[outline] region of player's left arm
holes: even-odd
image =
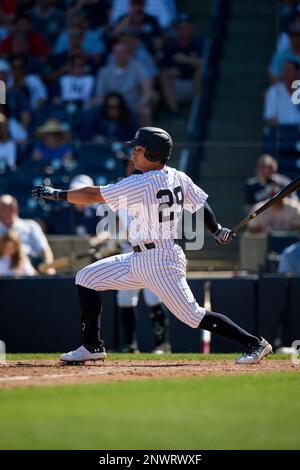
[[[204,223],[206,227],[212,234],[216,243],[219,245],[226,245],[236,237],[235,233],[229,229],[221,226],[217,221],[216,217],[212,209],[209,204],[205,200],[204,207]]]
[[[105,203],[105,201],[98,186],[89,186],[78,189],[68,190],[64,191],[64,190],[57,189],[46,186],[35,186],[32,192],[32,197],[35,199],[60,200],[64,200],[70,203],[75,204],[86,204],[101,203]]]

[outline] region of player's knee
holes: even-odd
[[[85,287],[83,281],[83,270],[81,270],[77,272],[75,279],[75,283],[76,285],[80,285],[84,287]]]
[[[84,287],[97,290],[93,284],[93,281],[90,279],[89,272],[86,268],[84,268],[77,272],[75,279],[75,284]]]

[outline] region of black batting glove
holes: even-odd
[[[60,194],[62,192],[61,190],[52,188],[47,186],[37,185],[32,190],[32,199],[37,199],[58,200],[61,199]]]
[[[227,244],[231,242],[235,237],[236,239],[236,234],[229,229],[221,226],[222,225],[218,224],[218,228],[216,232],[213,235],[215,242],[218,246],[222,246]]]

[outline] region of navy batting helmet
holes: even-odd
[[[160,128],[154,127],[141,127],[136,133],[133,140],[126,142],[126,145],[133,147],[139,145],[146,148],[145,152],[145,156],[149,161],[156,162],[163,160],[167,160],[170,158],[173,145],[172,139],[170,135],[164,130]]]

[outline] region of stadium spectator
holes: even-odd
[[[9,64],[6,60],[0,59],[0,79],[6,86],[6,100],[5,109],[0,111],[6,114],[6,107],[9,108],[9,116],[20,122],[25,129],[29,124],[31,119],[31,114],[29,110],[30,106],[29,95],[28,97],[29,92],[26,86],[9,87],[11,68]]]
[[[15,142],[19,144],[24,144],[26,143],[28,138],[28,134],[26,130],[19,120],[18,121],[15,117],[11,117],[10,112],[9,106],[6,104],[0,104],[0,113],[5,115],[7,119],[7,123],[8,133],[11,139]]]
[[[297,62],[300,66],[300,24],[294,24],[290,26],[288,31],[290,42],[290,47],[282,50],[276,51],[273,55],[271,62],[270,69],[270,78],[272,82],[276,82],[280,80],[282,76],[283,72],[284,64],[288,61]]]
[[[19,237],[17,233],[13,230],[10,230],[4,234],[0,235],[0,276],[33,276],[37,274],[30,261],[29,257],[25,254]]]
[[[265,154],[259,157],[257,161],[256,168],[256,176],[250,178],[246,181],[245,190],[245,194],[246,204],[253,205],[266,199],[270,198],[273,191],[273,183],[277,184],[281,189],[291,182],[291,180],[285,176],[277,173],[278,169],[278,164],[276,160],[270,155]],[[296,193],[293,197],[297,199]]]
[[[1,80],[5,83],[7,83],[8,77],[10,73],[11,69],[10,65],[8,61],[3,59],[0,59],[0,80]]]
[[[10,115],[16,119],[21,122],[22,126],[26,129],[28,128],[31,122],[32,118],[32,113],[30,107],[30,92],[24,78],[15,80],[10,73],[6,72],[2,74],[4,83],[6,84],[6,101],[9,107],[10,111]]]
[[[129,8],[128,12],[119,18],[117,22],[113,27],[111,33],[113,37],[117,37],[120,34],[129,29],[136,34],[137,34],[151,52],[154,52],[161,47],[162,43],[161,36],[161,29],[155,17],[145,13],[145,0],[130,0]]]
[[[155,100],[155,94],[153,90],[153,80],[148,78],[145,70],[141,64],[133,60],[127,46],[121,43],[117,43],[113,49],[113,63],[108,64],[99,71],[96,84],[96,92],[97,102],[101,104],[108,93],[118,93],[122,95],[126,103],[133,112],[138,114],[142,125],[149,125],[152,121],[152,110]]]
[[[66,203],[54,211],[46,221],[47,227],[47,232],[50,234],[75,235],[86,236],[84,235],[96,236],[96,227],[99,221],[99,217],[97,217],[95,206],[91,205],[79,204],[73,205]],[[77,175],[70,181],[70,189],[78,189],[85,186],[94,186],[93,179],[86,175]]]
[[[118,39],[119,43],[125,44],[129,51],[129,52],[133,59],[143,65],[148,79],[154,79],[158,74],[158,70],[155,64],[154,60],[152,56],[144,44],[139,38],[137,34],[132,32],[129,30],[121,34]],[[112,62],[113,58],[111,55],[109,61]]]
[[[93,30],[103,26],[106,27],[109,21],[109,14],[111,6],[110,0],[76,0],[71,8],[68,9],[68,16],[72,17],[81,12],[86,18],[88,23],[89,28]],[[98,13],[101,11],[101,14]]]
[[[33,31],[31,21],[29,15],[20,15],[15,18],[12,33],[0,43],[0,53],[7,57],[20,53],[27,54],[31,56],[35,56],[41,59],[45,60],[48,54],[49,50],[48,44],[43,36],[37,32]]]
[[[83,31],[74,29],[69,32],[68,48],[62,52],[58,54],[52,54],[49,58],[48,65],[49,63],[49,68],[48,81],[50,84],[56,80],[63,75],[68,73],[72,57],[77,57],[82,56],[87,59],[87,63],[89,62],[87,54],[83,50],[82,41],[83,43]]]
[[[7,37],[9,36],[10,32],[10,23],[13,19],[13,17],[6,17],[4,12],[3,9],[1,0],[0,1],[0,43]]]
[[[17,200],[11,195],[6,194],[1,196],[0,197],[0,235],[5,233],[10,230],[16,231],[20,238],[22,245],[25,254],[30,257],[31,261],[37,263],[41,260],[47,263],[51,263],[53,260],[53,254],[45,235],[38,223],[30,219],[23,219],[19,217],[19,209]],[[49,270],[48,274],[54,274],[54,270]]]
[[[277,50],[283,49],[290,46],[290,41],[289,41],[287,32],[289,28],[292,24],[299,23],[300,21],[300,4],[294,0],[285,0],[281,2],[280,9],[280,22],[281,28],[280,28],[282,32],[279,37],[277,43]]]
[[[292,61],[287,61],[283,67],[283,73],[282,80],[270,86],[266,92],[264,108],[264,119],[266,124],[270,126],[281,125],[300,125],[300,109],[299,105],[293,103],[291,96],[296,90],[291,86],[295,80],[299,79],[299,73],[300,67],[299,63]]]
[[[81,140],[92,140],[100,142],[111,141],[115,141],[124,142],[131,138],[130,136],[134,135],[135,131],[138,126],[137,120],[129,110],[122,96],[117,93],[110,93],[105,97],[101,109],[97,108],[93,114],[82,123],[80,134]]]
[[[16,16],[18,9],[19,5],[19,1],[17,0],[0,0],[0,17],[3,24],[10,25],[13,21]]]
[[[300,273],[300,241],[297,242],[289,246],[283,251],[279,262],[278,269],[278,273]],[[299,232],[299,236],[300,238],[300,234]]]
[[[145,7],[144,11],[149,15],[154,16],[157,20],[161,28],[165,29],[169,28],[172,24],[176,17],[176,5],[174,0],[145,0]],[[111,24],[116,23],[120,18],[128,13],[130,6],[130,0],[113,0],[110,18]]]
[[[31,10],[30,9],[29,15],[31,19],[32,27],[33,31],[39,33],[45,37],[49,44],[53,44],[56,39],[59,32],[64,28],[65,22],[65,17],[63,13],[56,7],[53,0],[39,0]]]
[[[200,93],[200,77],[202,58],[202,42],[196,35],[194,26],[188,15],[181,15],[177,21],[176,32],[176,40],[165,48],[161,62],[161,87],[165,101],[171,113],[178,114],[179,107],[179,103],[190,101],[194,95]]]
[[[37,136],[41,141],[34,148],[32,154],[32,159],[36,161],[41,161],[45,163],[45,165],[51,165],[54,161],[58,161],[64,164],[66,164],[74,158],[72,147],[69,142],[70,134],[70,130],[68,124],[63,123],[56,119],[50,117],[45,124],[37,129]]]
[[[19,142],[25,142],[27,139],[27,132],[25,128],[17,118],[16,116],[12,116],[12,113],[8,101],[8,97],[6,97],[7,104],[0,104],[0,112],[6,116],[8,120],[8,131],[10,136],[14,141]],[[4,82],[7,87],[10,72],[11,68],[8,62],[0,58],[0,80]]]
[[[299,25],[300,23],[300,4],[297,4],[288,15],[286,15],[285,19],[283,22],[282,28],[282,32],[279,34],[276,45],[276,52],[285,51],[283,50],[287,49],[291,48],[291,42],[290,37],[288,31],[291,25]]]
[[[13,171],[16,169],[17,149],[16,143],[10,138],[8,130],[8,124],[6,116],[0,112],[0,174],[5,172],[8,168]]]
[[[29,97],[30,103],[30,108],[35,110],[44,104],[48,97],[46,88],[40,77],[36,74],[27,74],[27,62],[25,56],[15,56],[11,58],[11,66],[12,74],[8,81],[8,88],[19,89],[23,89],[25,94]]]
[[[73,103],[80,107],[84,106],[88,107],[91,102],[91,99],[94,91],[95,79],[92,75],[86,72],[86,62],[84,57],[80,56],[76,56],[71,59],[71,68],[70,73],[62,76],[59,81],[60,89],[59,97],[55,99],[55,102],[63,102],[64,104]]]
[[[290,197],[286,197],[275,204],[248,223],[248,228],[251,233],[269,233],[273,231],[284,230],[300,230],[300,202]],[[270,197],[274,196],[278,192],[283,188],[273,183]],[[266,200],[252,206],[251,212],[257,211],[266,201]]]
[[[101,37],[101,31],[98,29],[92,30],[87,28],[87,21],[84,15],[80,15],[70,19],[69,24],[67,30],[63,30],[58,37],[53,49],[53,54],[59,54],[66,51],[69,47],[70,36],[74,31],[82,35],[82,48],[85,53],[89,55],[94,55],[98,60],[100,56],[104,55],[106,50],[105,45]]]

